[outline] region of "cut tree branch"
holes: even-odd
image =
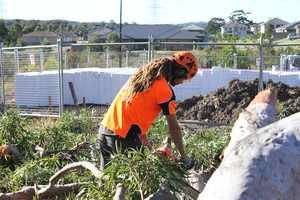
[[[7,143],[6,143],[0,147],[0,155],[7,155],[11,156],[14,161],[14,162],[18,164],[23,162],[24,158],[18,150],[13,147],[12,146],[8,141]]]
[[[77,162],[70,164],[67,165],[60,170],[49,179],[49,183],[48,186],[37,191],[37,196],[40,197],[48,193],[54,186],[56,182],[66,174],[72,171],[80,169],[85,170],[90,170],[95,177],[100,179],[107,180],[110,178],[108,176],[104,176],[104,174],[93,164],[92,163],[83,161],[84,162]]]

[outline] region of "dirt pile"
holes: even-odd
[[[179,120],[195,120],[203,122],[226,123],[234,123],[239,115],[247,106],[257,93],[258,89],[258,79],[251,81],[242,81],[235,78],[230,80],[227,88],[222,87],[212,92],[208,95],[202,96],[203,95],[194,96],[190,98],[184,100],[177,103],[177,115]],[[276,87],[278,91],[278,97],[279,103],[282,103],[285,108],[291,107],[289,111],[292,114],[300,111],[300,87],[291,87],[281,82],[275,83],[271,80],[269,80],[264,82],[264,88],[268,88],[272,86]]]

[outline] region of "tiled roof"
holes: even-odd
[[[60,32],[44,31],[34,31],[36,32],[27,33],[29,34],[25,34],[22,36],[29,37],[75,37],[79,36],[79,35],[71,31],[67,32],[59,33]]]
[[[38,37],[61,37],[61,35],[55,32],[49,31],[36,31],[34,32],[28,33],[23,35],[23,36]]]
[[[244,28],[249,28],[247,26],[236,22],[233,22],[222,26],[221,28],[233,28],[237,27]]]
[[[196,31],[202,31],[205,29],[195,25],[190,25],[188,26],[187,26],[183,28],[181,28],[181,30]]]
[[[197,32],[193,32],[186,30],[181,30],[181,28],[177,26],[173,25],[146,25],[128,24],[130,25],[125,25],[122,29],[122,38],[127,39],[147,39],[151,34],[154,39],[199,39],[199,37],[203,37],[207,35]]]
[[[292,28],[293,29],[298,25],[300,24],[300,21],[295,21],[297,22],[290,23],[283,26],[276,28],[279,29],[291,29]]]
[[[105,27],[105,28],[100,29],[93,32],[88,35],[95,36],[100,36],[105,35],[112,32],[112,30],[108,28]]]
[[[264,23],[278,24],[287,24],[290,22],[287,22],[278,18],[274,18]]]

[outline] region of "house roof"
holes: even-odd
[[[289,29],[296,29],[294,28],[300,24],[300,21],[295,21],[297,22],[290,23],[277,28],[276,29],[276,30]]]
[[[183,30],[179,27],[175,25],[165,25],[161,24],[157,25],[146,25],[128,24],[123,27],[122,32],[122,38],[127,39],[147,39],[151,34],[154,39],[193,39],[197,40],[201,37],[207,36],[205,34],[198,32]]]
[[[99,29],[95,31],[94,31],[88,35],[95,36],[100,36],[105,35],[112,32],[112,30],[108,28],[104,27],[104,28]]]
[[[191,26],[184,28],[179,27],[175,25],[163,25],[165,24],[149,25],[127,24],[122,27],[122,39],[128,39],[147,40],[150,35],[155,39],[192,39],[197,40],[201,38],[206,36],[206,35],[200,32],[201,28],[196,26]],[[88,35],[93,36],[97,36],[101,38],[105,38],[110,34],[114,32],[118,34],[119,34],[119,28],[114,31],[108,28],[104,28],[93,32]]]
[[[270,20],[265,22],[266,25],[266,23],[277,24],[283,24],[284,25],[289,23],[289,22],[282,20],[278,18],[274,18]]]
[[[75,37],[79,36],[79,35],[75,33],[70,31],[68,32],[58,33],[60,32],[46,31],[37,31],[29,33],[23,35],[23,36],[28,37]]]
[[[71,31],[67,31],[69,32],[62,32],[62,34],[68,37],[77,37],[81,35],[75,33]]]
[[[248,28],[246,25],[235,22],[231,22],[231,23],[221,26],[221,28],[233,28],[237,27],[242,28]]]
[[[26,37],[26,36],[29,37],[61,37],[61,35],[55,32],[49,31],[36,31],[34,32],[29,33],[22,35]]]
[[[251,26],[252,27],[262,26],[263,25],[268,23],[273,24],[282,25],[282,26],[289,23],[290,22],[287,22],[278,18],[274,18],[265,22],[263,22],[257,23]]]
[[[202,31],[205,29],[195,25],[190,25],[188,26],[187,26],[183,28],[181,28],[181,30],[196,31]]]

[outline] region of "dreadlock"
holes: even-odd
[[[160,79],[163,77],[168,77],[173,74],[172,73],[172,68],[174,61],[173,59],[169,58],[159,58],[161,59],[154,60],[148,64],[139,69],[131,78],[127,89],[127,93],[125,97],[125,101],[130,101],[133,96],[134,95],[138,93],[146,90],[150,88],[155,80]]]

